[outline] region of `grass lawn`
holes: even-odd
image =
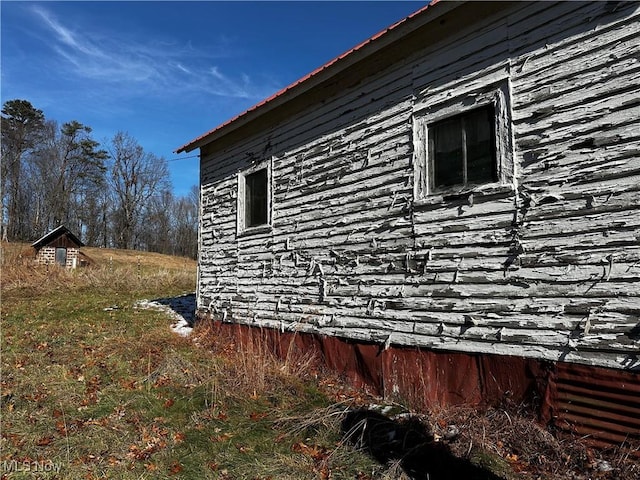
[[[137,252],[84,248],[93,265],[73,271],[36,266],[24,259],[25,245],[2,244],[0,395],[0,480],[29,478],[58,479],[329,479],[407,479],[396,464],[381,465],[341,441],[339,424],[346,408],[372,401],[319,370],[308,359],[276,360],[260,343],[239,345],[232,338],[221,338],[205,323],[199,324],[188,339],[173,333],[167,313],[136,307],[138,300],[174,297],[195,290],[196,265],[192,260]],[[470,407],[435,410],[424,416],[434,434],[442,437],[452,424],[460,430],[460,438],[450,445],[453,452],[510,479],[601,479],[632,480],[640,475],[638,450],[618,449],[602,453],[589,448],[578,439],[556,438],[523,411],[496,409],[481,413]]]
[[[170,331],[170,320],[160,311],[136,309],[136,300],[169,297],[195,290],[195,263],[189,260],[127,252],[87,250],[95,265],[72,272],[23,264],[16,260],[19,249],[4,247],[2,280],[2,354],[1,358],[2,426],[0,469],[1,478],[40,478],[91,479],[95,478],[276,479],[322,478],[356,478],[359,471],[377,468],[365,456],[346,450],[336,452],[338,430],[325,427],[332,417],[329,409],[325,418],[301,429],[284,419],[327,407],[332,403],[302,371],[289,371],[263,352],[243,360],[236,351],[225,351],[224,345],[194,345],[193,339],[183,338]],[[262,381],[259,389],[253,379],[258,374]]]

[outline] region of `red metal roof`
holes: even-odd
[[[361,50],[413,18],[421,14],[431,6],[437,3],[440,0],[432,0],[423,7],[405,18],[399,21],[378,33],[320,67],[269,97],[220,125],[178,148],[175,153],[187,152],[196,148],[198,143],[214,133],[219,131],[242,118],[281,97],[312,78],[316,77],[321,73],[332,67],[344,59]]]

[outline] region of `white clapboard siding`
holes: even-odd
[[[334,94],[219,149],[203,148],[201,175],[202,199],[198,308],[229,321],[285,331],[297,331],[389,345],[416,346],[450,351],[512,355],[622,368],[640,351],[637,331],[640,318],[640,7],[637,3],[580,2],[516,2],[478,20],[470,27],[451,26],[449,35],[407,53],[395,63]],[[414,121],[450,102],[491,86],[507,84],[515,173],[513,179],[458,195],[436,194],[414,199]],[[272,227],[243,235],[237,235],[238,173],[261,162],[271,162]]]

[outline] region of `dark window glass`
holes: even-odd
[[[432,173],[431,180],[433,189],[441,189],[454,186],[462,186],[486,183],[497,181],[496,153],[495,142],[495,116],[493,106],[487,106],[429,125],[430,135],[430,153]]]
[[[492,108],[483,108],[470,113],[464,117],[464,125],[466,137],[467,169],[467,183],[487,183],[497,180],[496,175],[495,160],[494,117]]]
[[[268,190],[267,185],[268,183],[267,170],[263,169],[245,176],[245,228],[268,224]]]
[[[463,183],[464,159],[463,145],[461,131],[462,125],[460,117],[440,122],[433,128],[434,155],[433,170],[434,185],[439,188],[456,185]]]

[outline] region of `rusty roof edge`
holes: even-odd
[[[299,95],[312,88],[314,84],[339,73],[350,66],[345,60],[352,60],[351,63],[367,57],[396,40],[396,36],[406,34],[434,20],[437,16],[421,16],[428,10],[432,11],[435,4],[440,3],[448,4],[452,8],[464,2],[444,2],[440,0],[433,0],[415,12],[388,27],[335,58],[291,84],[239,114],[200,136],[176,149],[175,153],[189,152],[214,140],[214,136],[220,137],[227,133],[233,123],[236,129],[276,107]],[[417,22],[421,17],[423,21]],[[389,36],[395,33],[394,37]],[[358,58],[353,57],[358,54]]]

